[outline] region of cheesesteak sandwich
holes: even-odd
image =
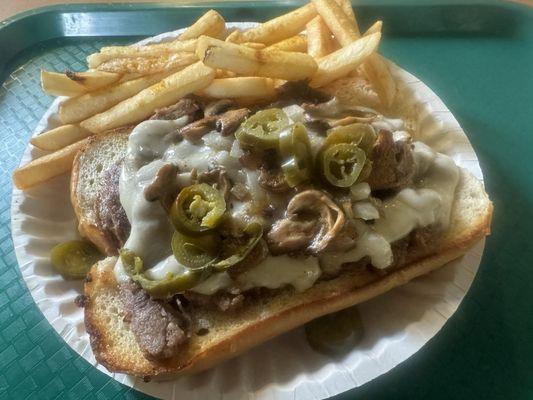
[[[163,378],[186,372],[201,371],[284,332],[325,315],[365,301],[431,271],[462,255],[489,232],[492,207],[481,183],[447,157],[418,140],[404,120],[387,118],[371,108],[372,94],[367,91],[358,105],[345,101],[333,91],[312,89],[304,82],[286,82],[268,103],[243,106],[229,99],[212,100],[190,95],[156,112],[145,122],[92,137],[75,158],[71,182],[71,199],[79,221],[79,231],[109,257],[93,266],[86,279],[84,300],[85,320],[96,359],[110,370],[145,377]]]

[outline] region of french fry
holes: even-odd
[[[256,50],[248,48],[244,46],[226,42],[206,37],[201,37],[198,42],[197,55],[207,66],[229,70],[241,75],[269,77],[290,80],[299,80],[311,77],[315,72],[317,67],[316,63],[312,57],[304,53],[288,52],[273,50]]]
[[[344,47],[322,58],[318,62],[318,69],[316,73],[309,84],[313,87],[321,87],[341,77],[346,75],[355,69],[367,59],[376,50],[382,34],[378,32],[359,39]]]
[[[252,77],[236,77],[236,78],[214,79],[208,87],[201,91],[201,94],[213,98],[242,98],[253,97],[270,98],[275,95],[274,81],[270,78]]]
[[[162,71],[182,68],[192,64],[198,60],[194,53],[175,53],[173,54],[167,54],[156,57],[117,58],[105,62],[99,65],[96,69],[104,71],[128,74],[136,74],[145,75],[157,73]]]
[[[81,140],[91,135],[92,133],[80,127],[79,125],[67,124],[45,132],[31,138],[30,143],[36,147],[48,151],[56,151]]]
[[[133,80],[121,83],[110,87],[85,94],[81,96],[69,99],[62,103],[59,108],[59,115],[63,124],[71,124],[79,122],[104,111],[124,100],[155,84],[170,75],[177,71],[168,71],[143,77]]]
[[[203,35],[218,38],[220,38],[225,29],[225,21],[223,17],[216,11],[211,9],[203,15],[193,24],[189,27],[179,36],[179,40],[184,40],[195,39]]]
[[[396,93],[396,84],[394,79],[384,58],[376,53],[370,56],[365,62],[363,67],[366,75],[377,93],[381,103],[385,109],[389,109],[393,104]]]
[[[80,123],[83,128],[95,133],[99,133],[111,129],[139,122],[148,117],[157,109],[173,104],[179,99],[186,95],[203,89],[211,83],[215,75],[215,70],[205,65],[201,62],[197,62],[176,73],[169,76],[160,82],[145,89],[138,93],[134,96],[119,103],[112,108],[100,114],[94,116]]]
[[[267,47],[268,50],[277,50],[295,52],[303,52],[303,53],[307,52],[307,38],[303,35],[297,35],[274,44]]]
[[[335,0],[312,0],[318,13],[322,18],[341,46],[347,46],[358,38],[360,34],[358,29],[350,19],[343,11],[341,7],[337,4]]]
[[[37,185],[71,170],[73,161],[77,153],[87,142],[88,138],[72,144],[55,152],[36,159],[14,171],[13,176],[14,185],[19,189],[24,190]]]
[[[226,37],[225,41],[231,43],[246,43],[246,41],[242,39],[242,32],[238,29],[237,29],[232,32]]]
[[[306,25],[308,54],[312,56],[316,59],[326,56],[335,50],[335,43],[331,32],[323,20],[321,16],[316,16]]]
[[[76,72],[67,71],[66,73],[60,73],[41,70],[41,86],[46,93],[56,96],[75,96],[107,86],[117,81],[121,78],[120,74],[98,71]]]
[[[246,43],[242,43],[242,45],[253,49],[259,49],[257,50],[263,49],[267,46],[262,43],[250,42],[244,42]]]
[[[237,74],[231,71],[229,71],[221,69],[218,69],[216,70],[215,79],[231,78],[236,77]]]
[[[354,25],[357,31],[360,32],[358,26],[354,11],[352,6],[350,0],[335,0],[344,13],[348,18]]]
[[[373,33],[380,32],[382,31],[382,21],[378,20],[369,28],[365,31],[364,36],[366,36]]]
[[[90,68],[96,68],[101,64],[107,61],[118,58],[158,57],[173,53],[194,52],[196,45],[196,40],[194,39],[181,41],[179,40],[159,44],[147,45],[117,46],[103,47],[99,53],[94,53],[87,57],[87,62]]]
[[[310,3],[293,11],[263,23],[256,27],[242,32],[232,33],[225,41],[240,43],[247,42],[258,42],[270,45],[299,34],[304,29],[306,24],[316,15],[315,7]]]

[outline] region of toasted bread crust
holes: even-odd
[[[371,273],[344,274],[332,280],[320,282],[303,293],[292,293],[288,304],[280,307],[273,307],[258,314],[256,318],[239,321],[240,325],[229,330],[212,342],[202,346],[200,338],[195,338],[196,342],[191,344],[177,357],[161,362],[152,361],[145,358],[140,350],[122,347],[113,340],[108,322],[97,312],[99,297],[104,291],[108,298],[118,291],[112,268],[115,259],[106,259],[105,264],[97,264],[92,269],[85,287],[85,293],[88,299],[85,311],[85,321],[96,359],[110,370],[143,377],[152,376],[162,379],[167,379],[179,374],[196,372],[209,368],[222,361],[235,356],[267,340],[323,315],[360,303],[408,282],[413,279],[438,268],[450,261],[459,257],[489,233],[493,207],[484,192],[481,184],[477,182],[470,190],[481,192],[482,205],[480,214],[474,222],[468,221],[468,228],[450,238],[449,234],[441,244],[428,254],[420,254],[407,265],[381,277]],[[467,174],[463,174],[463,180],[475,180]],[[120,334],[126,334],[125,328]]]
[[[70,186],[70,196],[72,205],[78,221],[78,230],[81,235],[89,240],[103,253],[109,256],[118,254],[115,244],[109,240],[102,230],[95,222],[88,219],[80,204],[79,198],[80,194],[78,188],[78,184],[80,180],[80,161],[87,150],[98,142],[106,139],[112,135],[129,133],[133,127],[122,127],[96,135],[90,137],[85,145],[77,154],[74,160],[71,173]]]

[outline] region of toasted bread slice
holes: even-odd
[[[178,356],[164,361],[153,361],[145,358],[124,318],[123,306],[118,295],[117,285],[113,272],[115,258],[109,258],[97,264],[91,269],[85,288],[86,299],[85,320],[96,359],[110,370],[143,377],[150,376],[160,379],[169,378],[177,374],[194,372],[206,369],[222,361],[240,354],[248,349],[320,316],[360,303],[440,267],[463,254],[490,231],[492,205],[480,182],[463,170],[453,209],[450,228],[432,249],[415,249],[409,253],[407,264],[384,275],[377,274],[367,269],[359,269],[345,273],[332,280],[320,282],[305,292],[297,293],[289,289],[275,295],[250,302],[238,313],[224,313],[205,310],[193,315],[193,326],[200,319],[209,321],[211,327],[208,334],[201,336],[193,335]]]
[[[121,128],[91,137],[86,146],[79,151],[74,161],[71,176],[71,202],[78,220],[78,229],[81,235],[96,245],[100,251],[107,255],[117,255],[117,249],[115,244],[101,228],[97,218],[95,206],[99,198],[99,194],[105,190],[104,186],[106,181],[103,176],[112,166],[120,163],[125,155],[128,141],[128,136],[133,128]]]

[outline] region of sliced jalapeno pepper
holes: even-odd
[[[309,345],[315,350],[321,353],[332,356],[341,355],[349,351],[359,344],[364,335],[364,331],[361,319],[357,308],[353,307],[341,311],[321,317],[312,321],[305,325],[305,332]]]
[[[350,187],[356,182],[366,162],[366,156],[365,152],[354,144],[344,143],[339,143],[328,146],[321,154],[321,164],[322,172],[327,181],[331,184],[338,187]]]
[[[217,261],[210,265],[217,271],[223,271],[243,260],[254,248],[262,237],[263,232],[263,228],[261,224],[256,222],[253,222],[244,229],[245,237],[237,239],[233,238],[225,240],[223,244],[223,252],[218,261]]]
[[[313,166],[313,158],[309,138],[306,129],[302,123],[296,123],[291,128],[284,131],[280,134],[279,141],[279,147],[281,155],[285,160],[282,164],[282,168],[287,184],[293,188],[310,177]]]
[[[50,255],[52,264],[55,270],[61,274],[66,279],[83,279],[93,264],[100,260],[102,256],[96,248],[91,244],[85,241],[71,241],[59,244],[53,247]]]
[[[328,147],[328,146],[339,143],[348,143],[356,145],[367,153],[371,150],[376,138],[375,132],[371,125],[359,123],[355,123],[353,124],[336,127],[328,130],[324,146]]]
[[[173,204],[170,211],[171,221],[178,230],[187,232],[191,234],[196,234],[216,227],[220,220],[226,209],[226,203],[222,194],[217,190],[205,183],[188,186],[181,190]]]
[[[283,110],[275,108],[263,110],[256,113],[243,122],[235,133],[235,137],[243,144],[251,146],[256,146],[262,149],[277,148],[280,132],[289,125],[289,119]]]
[[[143,272],[143,262],[140,257],[136,256],[133,251],[126,249],[121,249],[120,255],[124,268],[127,274],[154,298],[167,298],[175,294],[192,288],[207,278],[211,272],[209,268],[193,270],[188,269],[179,274],[169,274],[164,279],[154,280],[147,277]]]
[[[215,260],[220,250],[220,238],[215,232],[210,232],[197,236],[191,236],[175,231],[172,240],[172,247],[173,253],[177,261],[189,269],[197,269],[205,267]]]

